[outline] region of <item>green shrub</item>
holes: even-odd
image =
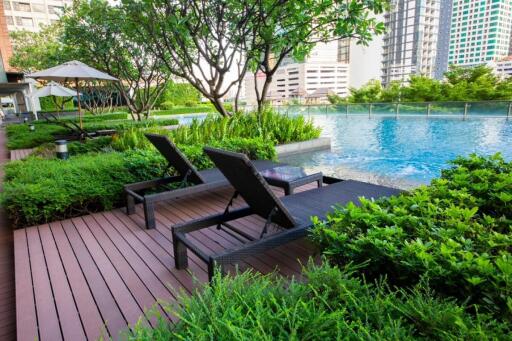
[[[325,265],[318,267],[310,266],[304,273],[304,281],[290,281],[270,275],[264,276],[250,272],[225,277],[215,276],[212,284],[198,290],[193,296],[184,295],[179,299],[180,306],[163,304],[166,313],[178,317],[180,321],[173,326],[154,309],[151,315],[160,318],[156,328],[151,328],[139,323],[127,337],[132,340],[339,340],[495,340],[509,338],[510,326],[504,323],[498,323],[484,315],[472,316],[465,312],[464,306],[453,301],[435,298],[429,290],[419,286],[409,290],[391,290],[383,281],[376,284],[368,284],[354,276],[353,270],[336,268]]]
[[[7,147],[10,149],[33,148],[45,143],[54,141],[56,135],[66,135],[70,133],[68,129],[62,126],[44,121],[35,122],[35,132],[30,132],[27,124],[14,124],[8,125],[6,129],[8,138]],[[120,131],[134,127],[143,128],[161,126],[175,125],[179,123],[178,120],[172,118],[168,119],[152,119],[141,121],[134,121],[130,119],[118,119],[110,120],[94,119],[88,118],[83,125],[85,131],[92,132],[102,130],[114,129]],[[118,117],[119,114],[117,114],[111,117]]]
[[[167,102],[173,105],[186,105],[186,103],[191,103],[196,104],[200,103],[201,96],[198,90],[191,85],[187,83],[177,83],[170,81],[166,84],[166,88],[160,97],[157,101],[155,105],[157,107],[162,107],[162,104]]]
[[[5,177],[4,190],[1,196],[3,206],[9,217],[17,227],[27,226],[85,214],[97,211],[108,210],[121,204],[123,200],[122,192],[124,184],[140,180],[128,171],[122,154],[116,153],[106,153],[99,155],[85,155],[73,157],[66,161],[56,159],[48,160],[32,158],[22,161],[17,161],[7,164],[5,168]]]
[[[245,137],[250,138],[259,137],[277,144],[309,140],[320,136],[320,129],[314,126],[312,121],[307,120],[302,116],[288,116],[279,114],[270,109],[266,109],[260,116],[255,113],[244,114],[238,113],[231,117],[209,116],[202,121],[197,120],[193,120],[190,126],[182,126],[174,130],[170,133],[176,143],[208,143],[212,141],[219,141],[226,138],[239,137]]]
[[[418,188],[410,193],[378,201],[363,200],[360,207],[350,204],[330,215],[326,223],[317,222],[312,234],[313,238],[321,247],[330,260],[338,264],[350,263],[365,264],[362,273],[368,278],[377,278],[385,274],[392,284],[409,286],[424,280],[440,294],[455,297],[461,301],[479,305],[478,310],[493,313],[501,319],[512,321],[512,163],[508,163],[498,154],[488,158],[473,155],[468,158],[458,158],[451,169],[443,171],[440,179],[432,181],[431,185]]]
[[[151,111],[151,116],[177,115],[182,114],[205,113],[212,113],[216,111],[212,105],[196,105],[198,104],[187,106],[175,106],[171,104],[170,106],[161,106],[161,110],[157,110]]]
[[[150,144],[146,139],[141,138],[136,140],[143,142],[144,148],[139,148],[143,145],[139,143],[136,147],[126,149],[125,154],[129,170],[138,177],[142,176],[152,178],[162,176],[168,164],[161,155]],[[243,153],[252,159],[276,160],[277,156],[273,144],[258,138],[249,139],[241,138],[234,138],[209,144],[214,147]],[[193,165],[199,170],[207,169],[215,166],[207,155],[203,151],[203,145],[195,144],[178,144],[177,146],[186,156]],[[113,143],[114,148],[119,148],[119,144]]]
[[[31,132],[27,124],[11,124],[6,127],[7,138],[8,136],[7,146],[10,150],[35,147],[43,143],[49,142],[54,140],[54,135],[63,134],[67,132],[66,128],[60,126],[47,124],[35,124],[35,131]]]

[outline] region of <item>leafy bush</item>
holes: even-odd
[[[111,151],[112,137],[110,136],[103,136],[98,138],[88,139],[82,142],[78,141],[68,142],[68,151],[71,156],[89,153],[94,153],[107,151]],[[31,154],[33,156],[37,156],[45,158],[51,158],[55,157],[55,143],[45,143],[36,148]]]
[[[27,226],[85,214],[96,211],[108,210],[121,204],[123,199],[122,193],[123,185],[140,180],[128,171],[122,153],[108,153],[99,155],[84,155],[71,158],[66,161],[55,159],[49,160],[30,158],[24,161],[11,162],[5,166],[5,177],[4,190],[2,194],[2,204],[10,218],[16,226]]]
[[[191,85],[187,83],[176,83],[171,81],[167,83],[166,88],[160,97],[155,105],[157,107],[162,107],[162,104],[166,102],[170,103],[173,105],[185,105],[188,103],[192,103],[196,104],[200,103],[201,94]]]
[[[31,148],[39,145],[43,143],[49,142],[54,140],[54,135],[65,134],[67,130],[66,128],[60,126],[47,124],[36,124],[35,131],[29,131],[28,125],[24,124],[11,124],[6,127],[7,138],[8,136],[7,146],[10,150],[14,149]]]
[[[148,146],[147,149],[134,147],[136,148],[126,150],[125,157],[129,171],[139,177],[141,176],[149,178],[153,178],[162,176],[166,169],[167,163],[161,155],[153,148]],[[252,139],[238,138],[235,138],[209,144],[215,147],[247,154],[252,159],[257,159],[276,160],[276,155],[275,148],[270,142],[257,138]],[[207,155],[203,151],[203,145],[180,144],[178,147],[198,170],[208,169],[214,167],[213,163]],[[149,142],[144,142],[144,145],[149,144]]]
[[[440,179],[432,181],[431,185],[418,188],[410,193],[378,201],[363,200],[360,207],[350,204],[330,215],[326,223],[317,222],[312,234],[313,238],[321,247],[330,260],[338,264],[351,262],[365,264],[362,272],[369,278],[376,278],[385,274],[394,285],[413,285],[420,281],[425,281],[440,294],[455,297],[461,301],[479,305],[478,310],[494,313],[499,318],[512,321],[512,163],[505,162],[500,154],[488,158],[472,155],[468,158],[458,158],[451,169],[443,171]]]
[[[504,323],[498,323],[483,315],[470,316],[463,307],[453,301],[435,298],[431,291],[420,286],[407,290],[392,291],[384,282],[368,284],[354,276],[354,271],[350,269],[340,269],[324,265],[319,267],[310,266],[304,273],[305,281],[289,281],[273,276],[264,276],[250,272],[224,277],[216,276],[212,284],[206,286],[192,296],[182,295],[179,306],[164,305],[164,311],[181,319],[173,326],[154,309],[152,314],[160,318],[157,328],[151,328],[139,323],[128,338],[134,340],[313,340],[408,340],[425,339],[448,340],[486,340],[507,338],[511,327]]]
[[[203,105],[181,106],[175,106],[171,104],[166,106],[162,105],[162,110],[156,110],[151,112],[151,115],[155,116],[174,115],[182,114],[203,113],[211,113],[216,112],[212,105]]]
[[[10,149],[33,148],[45,143],[54,141],[56,135],[65,135],[69,133],[68,129],[62,126],[45,122],[35,122],[35,132],[29,131],[28,125],[22,124],[14,124],[8,125],[6,130],[8,138],[7,147]],[[113,129],[120,131],[133,127],[138,127],[143,128],[148,127],[174,125],[179,124],[178,120],[172,118],[155,120],[153,119],[141,121],[134,121],[130,119],[122,119],[110,120],[92,119],[88,118],[84,123],[83,127],[87,131],[91,132],[99,130]]]
[[[314,126],[312,121],[307,120],[302,116],[288,116],[279,114],[270,109],[265,109],[261,115],[255,113],[245,114],[238,113],[231,117],[209,116],[202,121],[194,120],[190,126],[183,126],[176,129],[170,133],[173,139],[178,143],[197,143],[204,144],[213,141],[219,141],[225,138],[240,137],[245,137],[252,138],[259,137],[277,144],[309,140],[320,136],[320,129]]]

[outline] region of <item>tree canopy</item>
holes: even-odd
[[[449,69],[445,74],[445,80],[441,81],[424,76],[416,75],[412,75],[407,83],[401,83],[397,81],[393,81],[386,87],[382,87],[379,81],[373,80],[358,89],[352,88],[350,90],[349,102],[358,103],[381,102],[422,102],[445,101],[473,101],[496,100],[510,100],[512,97],[512,78],[500,78],[495,75],[492,69],[484,65],[472,67],[464,67],[451,65]]]

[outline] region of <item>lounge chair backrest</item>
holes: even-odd
[[[244,199],[251,208],[253,212],[267,219],[273,210],[272,218],[272,222],[276,223],[283,227],[288,228],[294,227],[296,224],[293,218],[277,196],[273,192],[246,155],[242,154],[209,147],[205,147],[204,151],[212,160],[218,168],[224,175],[235,189]]]
[[[179,175],[184,177],[187,176],[187,181],[189,181],[197,184],[206,182],[204,180],[187,158],[167,136],[163,135],[147,133],[146,137],[164,157],[168,161],[169,165],[175,169],[179,174]]]

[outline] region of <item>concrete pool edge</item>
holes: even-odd
[[[276,146],[276,151],[279,156],[286,156],[308,152],[324,150],[331,150],[331,137],[320,137],[320,138],[304,141],[280,145]]]

